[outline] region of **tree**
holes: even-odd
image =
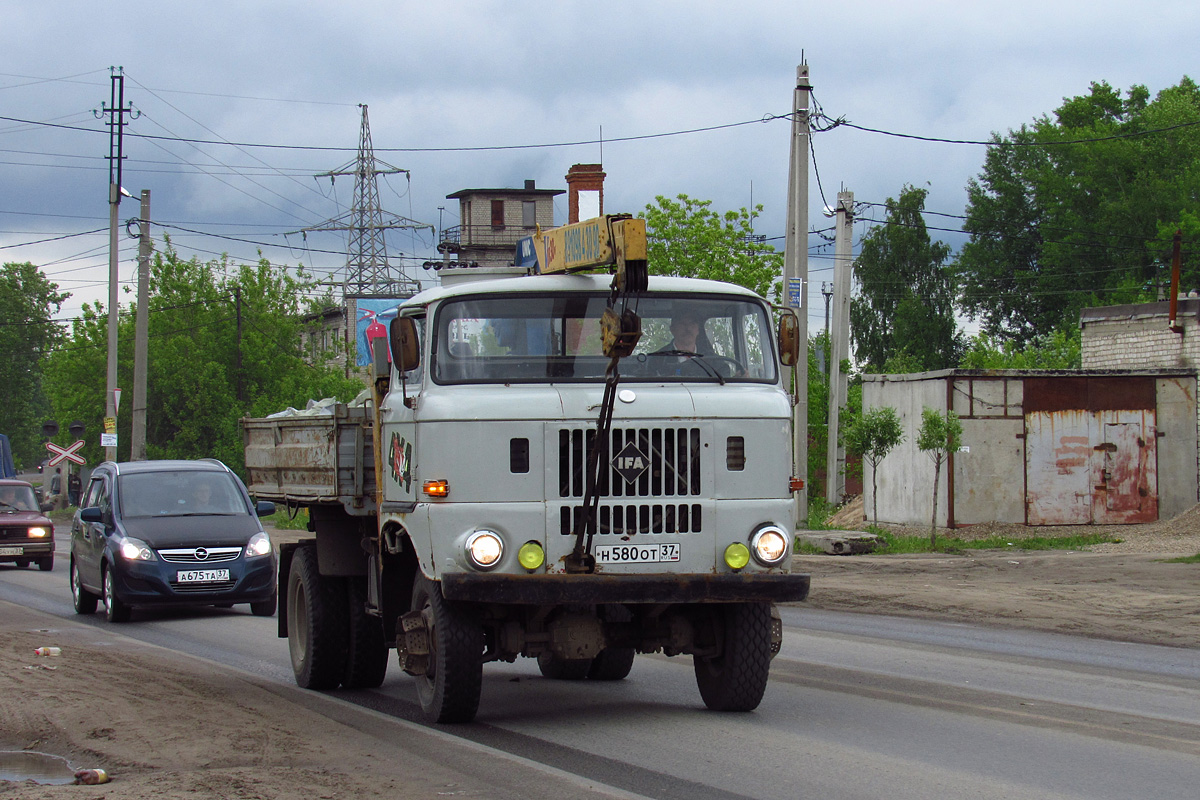
[[[41,425],[51,414],[43,385],[44,356],[61,336],[61,329],[52,319],[69,295],[58,291],[58,286],[47,279],[37,267],[29,263],[6,263],[0,270],[0,408],[4,408],[3,432],[9,437],[15,462],[20,466],[29,466],[41,460],[45,454],[41,441]]]
[[[900,419],[893,408],[887,406],[867,410],[853,419],[847,428],[844,439],[847,449],[858,454],[870,465],[872,473],[873,523],[878,526],[877,499],[877,468],[886,455],[905,439]]]
[[[935,471],[933,485],[933,508],[931,524],[931,546],[936,547],[936,525],[940,476],[941,467],[950,454],[959,450],[962,443],[962,426],[957,414],[948,410],[944,415],[932,408],[924,407],[922,413],[922,423],[918,433],[917,445],[920,450],[927,453],[935,465]]]
[[[954,289],[952,270],[945,265],[951,251],[947,244],[931,241],[924,222],[923,213],[927,190],[905,185],[897,199],[888,198],[886,205],[887,221],[864,236],[855,271],[860,293],[852,300],[850,312],[851,330],[857,360],[877,370],[894,356],[905,352],[924,370],[949,368],[956,364],[962,348],[962,338],[954,318]]]
[[[1200,233],[1195,210],[1195,188],[1200,182],[1200,90],[1187,76],[1152,99],[1145,86],[1134,86],[1123,95],[1106,83],[1092,83],[1088,94],[1066,99],[1052,117],[1043,116],[1003,136],[993,135],[981,174],[969,182],[966,228],[971,237],[958,258],[962,306],[990,336],[1022,346],[1055,329],[1073,326],[1082,307],[1153,300],[1166,279],[1172,235],[1180,227],[1193,238]],[[1191,247],[1184,265],[1184,287],[1195,288],[1200,282],[1200,253]]]
[[[692,199],[684,193],[673,200],[660,195],[642,213],[647,225],[649,271],[654,274],[711,279],[737,284],[770,299],[778,299],[783,255],[753,234],[753,217],[761,213],[762,205],[755,207],[753,214],[744,208],[719,214],[710,208],[712,202]]]
[[[218,458],[239,471],[244,463],[239,419],[244,416],[262,416],[290,406],[303,406],[308,399],[334,396],[346,401],[363,388],[361,381],[344,378],[339,370],[327,363],[308,363],[301,346],[303,296],[311,285],[302,270],[294,275],[263,260],[251,266],[234,266],[224,259],[205,262],[181,259],[168,243],[165,252],[156,253],[151,263],[147,378],[146,443],[148,458]],[[70,335],[51,355],[46,385],[59,418],[83,420],[89,431],[100,431],[104,407],[107,318],[98,304],[85,306]],[[132,385],[134,322],[132,313],[122,313],[119,322],[119,386]],[[131,403],[121,403],[117,430],[128,431],[131,423]],[[83,449],[90,462],[101,460],[97,436]],[[119,437],[118,458],[129,458],[129,436]]]
[[[1018,347],[1012,340],[1000,341],[982,332],[972,339],[960,365],[964,369],[1081,369],[1081,331],[1077,326],[1069,329],[1057,329],[1038,337],[1023,347]]]

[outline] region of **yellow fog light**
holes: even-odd
[[[768,567],[777,565],[785,559],[789,551],[789,539],[784,530],[778,526],[772,524],[760,527],[751,537],[751,550],[756,560],[761,564]]]
[[[498,563],[503,553],[503,544],[499,535],[491,531],[483,530],[474,533],[467,541],[466,550],[469,559],[473,565],[480,569],[490,569]]]
[[[744,544],[737,542],[729,545],[725,550],[724,555],[724,559],[727,565],[735,570],[739,570],[745,567],[749,563],[750,557],[750,549]]]
[[[543,564],[545,560],[544,550],[540,544],[534,541],[530,541],[521,546],[518,552],[518,560],[522,567],[528,570],[534,570],[540,568]]]

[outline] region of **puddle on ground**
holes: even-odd
[[[0,781],[21,782],[30,782],[47,785],[70,784],[74,782],[74,771],[67,760],[61,757],[34,751],[0,751]]]

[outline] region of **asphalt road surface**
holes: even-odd
[[[635,795],[693,800],[728,798],[1003,798],[1196,798],[1200,775],[1200,651],[867,615],[810,611],[797,607],[784,609],[785,641],[762,706],[753,714],[718,714],[704,711],[687,657],[639,656],[629,679],[615,684],[545,681],[532,660],[487,665],[480,714],[473,725],[437,726],[440,731]],[[210,659],[289,686],[293,684],[285,640],[275,639],[276,619],[254,618],[245,605],[232,609],[134,613],[134,619],[111,632]],[[65,537],[59,536],[59,562],[52,574],[0,565],[0,599],[75,621],[105,627],[102,613],[78,618],[70,604]],[[421,722],[411,681],[393,663],[380,690],[328,693],[339,702],[365,706],[396,718],[398,727]]]

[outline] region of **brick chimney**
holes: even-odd
[[[578,222],[581,217],[581,198],[583,209],[583,219],[603,215],[603,184],[606,176],[600,164],[575,164],[570,167],[565,177],[568,187],[568,223]]]

